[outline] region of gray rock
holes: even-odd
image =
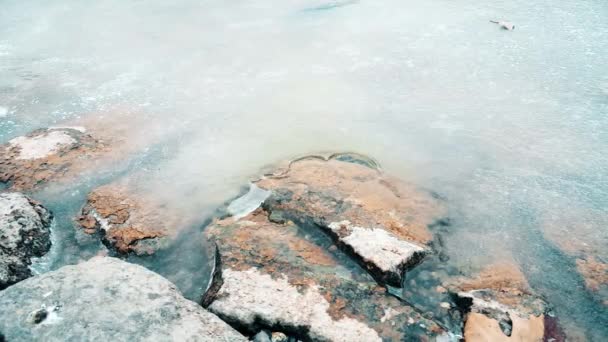
[[[172,283],[159,275],[140,266],[109,257],[96,257],[88,261],[74,266],[70,266],[25,280],[0,292],[0,330],[8,341],[28,341],[33,340],[56,341],[246,341],[247,339],[218,318],[195,303],[184,298]]]
[[[261,331],[255,335],[253,341],[256,342],[271,342],[271,334],[267,331],[263,330]]]
[[[53,215],[39,203],[32,200],[20,193],[0,193],[0,290],[31,276],[33,276],[29,267],[32,262],[32,258],[41,257],[49,251],[51,245],[50,236],[50,226]]]

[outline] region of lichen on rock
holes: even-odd
[[[0,193],[0,290],[31,276],[32,272],[29,268],[33,258],[42,256],[48,252],[51,246],[50,235],[50,228],[52,217],[52,213],[37,202],[20,193]]]

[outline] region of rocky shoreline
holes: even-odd
[[[79,128],[58,128],[36,131],[0,147],[0,181],[9,187],[0,197],[0,338],[8,341],[40,339],[51,340],[77,339],[237,341],[251,339],[258,341],[508,341],[565,341],[565,335],[550,304],[531,289],[520,269],[514,264],[494,265],[476,275],[455,277],[438,288],[447,295],[441,312],[456,324],[449,326],[413,304],[406,287],[409,273],[429,258],[438,258],[441,235],[430,227],[450,227],[444,201],[432,193],[384,173],[375,160],[353,153],[308,156],[278,165],[251,184],[249,192],[229,203],[202,231],[201,244],[209,246],[209,259],[215,263],[200,304],[185,299],[170,281],[142,267],[111,257],[97,257],[85,262],[32,277],[31,262],[49,251],[52,213],[37,202],[14,190],[31,191],[73,175],[105,152],[108,145]],[[89,193],[79,216],[74,217],[78,230],[98,238],[116,256],[123,258],[133,254],[144,258],[162,252],[188,222],[172,214],[165,206],[132,190],[127,183],[118,181],[96,187]],[[606,265],[590,257],[576,263],[592,291],[604,291],[606,284]]]

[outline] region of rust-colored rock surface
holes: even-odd
[[[270,213],[279,213],[296,221],[313,223],[323,229],[336,240],[337,245],[350,253],[382,283],[400,286],[405,270],[416,265],[429,250],[428,245],[433,238],[429,226],[441,221],[444,216],[444,209],[439,201],[428,192],[384,174],[373,160],[354,154],[336,154],[328,157],[316,156],[300,158],[266,176],[255,183],[260,188],[271,192],[270,197],[264,201],[264,206]]]
[[[162,206],[142,196],[138,196],[123,185],[117,184],[110,184],[96,189],[89,194],[81,215],[77,220],[82,229],[88,234],[101,233],[104,243],[121,253],[151,254],[158,248],[163,238],[171,234],[171,224],[176,223],[175,219],[166,213]]]
[[[467,312],[465,319],[464,336],[466,341],[541,341],[545,340],[563,341],[564,337],[555,319],[551,316],[549,306],[539,297],[532,293],[523,273],[516,265],[509,263],[502,263],[489,266],[474,277],[470,278],[461,277],[453,280],[447,285],[457,296],[461,308]]]
[[[11,190],[30,190],[44,186],[50,183],[68,184],[84,174],[88,174],[110,167],[160,140],[172,131],[173,124],[162,125],[147,119],[147,115],[128,108],[115,108],[104,112],[86,113],[80,119],[64,123],[60,126],[35,130],[23,136],[17,137],[0,146],[0,183],[6,183]]]
[[[348,341],[376,341],[429,340],[446,332],[434,322],[421,316],[416,310],[388,294],[363,270],[341,252],[331,247],[332,241],[315,227],[299,225],[287,220],[282,223],[271,222],[268,211],[259,209],[237,220],[230,218],[215,222],[205,230],[205,235],[217,245],[218,262],[214,282],[204,301],[210,310],[242,331],[253,334],[263,328],[287,333],[305,340]]]
[[[52,128],[50,129],[41,129],[34,131],[27,135],[13,139],[0,147],[0,182],[8,184],[12,190],[29,190],[53,180],[61,178],[74,170],[76,164],[78,169],[89,159],[107,149],[102,142],[78,128]]]

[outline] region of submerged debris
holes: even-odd
[[[491,23],[494,23],[499,25],[502,29],[510,31],[515,29],[515,25],[513,23],[506,21],[496,21],[490,20]]]

